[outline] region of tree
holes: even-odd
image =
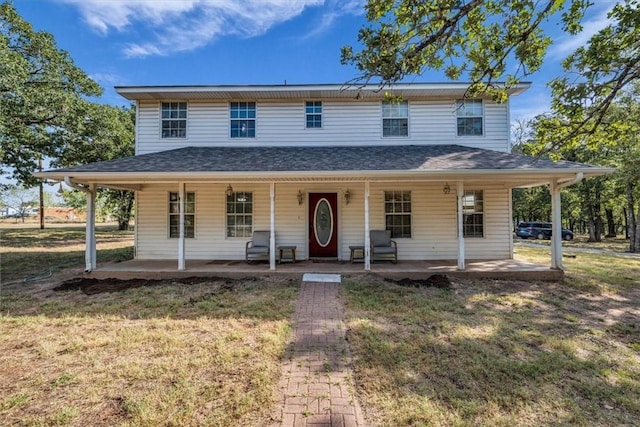
[[[564,127],[565,138],[563,142],[557,142],[550,147],[560,144],[576,146],[584,142],[588,136],[594,134],[604,126],[612,126],[607,117],[610,108],[619,96],[640,80],[640,13],[638,0],[627,0],[617,3],[608,15],[611,23],[591,37],[587,45],[580,47],[565,59],[562,66],[568,74],[563,77],[554,79],[550,84],[553,92],[552,108],[556,115],[564,120],[559,120],[559,125]],[[596,145],[595,139],[590,140]]]
[[[599,240],[603,228],[601,216],[603,209],[609,226],[607,235],[615,235],[615,212],[624,213],[630,242],[629,248],[632,253],[640,250],[640,227],[637,222],[640,215],[640,142],[640,81],[635,83],[619,93],[608,108],[603,120],[606,126],[600,126],[591,133],[582,134],[582,143],[558,146],[551,153],[548,143],[566,137],[566,130],[557,125],[567,119],[552,113],[539,116],[530,122],[531,136],[522,149],[527,152],[544,153],[574,161],[594,163],[615,167],[618,171],[611,177],[591,178],[579,186],[577,190],[581,207],[581,216],[589,225],[590,240]]]
[[[581,22],[587,9],[593,3],[588,0],[557,0],[535,1],[509,0],[368,0],[365,9],[370,24],[359,31],[358,39],[364,46],[358,53],[349,45],[342,48],[341,63],[355,65],[360,74],[352,83],[368,82],[378,78],[381,85],[391,84],[411,75],[419,75],[428,69],[444,72],[447,77],[454,80],[464,78],[472,82],[467,95],[489,94],[497,101],[506,101],[508,88],[540,69],[552,39],[542,31],[541,25],[553,16],[559,17],[563,31],[575,35],[582,30]],[[567,75],[551,80],[553,95],[552,105],[558,119],[556,133],[563,132],[562,138],[547,142],[547,151],[562,145],[579,146],[583,134],[592,134],[603,125],[606,112],[617,95],[640,77],[640,17],[638,0],[620,0],[609,13],[610,24],[592,36],[587,45],[577,49],[562,63]]]
[[[443,71],[448,78],[455,80],[464,77],[472,82],[469,92],[471,96],[488,91],[496,101],[506,101],[506,88],[512,86],[541,67],[547,49],[552,41],[541,29],[541,24],[554,15],[560,14],[564,30],[574,35],[581,30],[580,21],[589,3],[585,0],[550,0],[538,2],[517,0],[449,0],[416,1],[412,0],[369,0],[365,6],[367,20],[371,23],[359,31],[358,39],[365,47],[357,53],[350,45],[342,49],[341,60],[343,64],[354,64],[361,74],[353,82],[368,82],[372,79],[380,79],[381,85],[395,83],[410,75],[420,75],[427,69]],[[494,84],[500,79],[504,80],[505,86]]]
[[[25,217],[29,216],[32,209],[38,204],[36,191],[21,186],[11,185],[5,185],[0,188],[0,201],[3,208],[7,208],[15,218],[21,218],[24,223]]]
[[[60,141],[49,138],[49,134],[72,126],[76,117],[84,115],[90,103],[84,97],[101,95],[101,87],[74,64],[68,53],[57,48],[53,37],[50,33],[34,31],[31,25],[20,17],[9,2],[0,4],[0,174],[6,174],[11,169],[17,181],[29,185],[34,185],[36,181],[30,174],[37,168],[38,159],[45,157],[57,157],[60,147]]]
[[[133,155],[135,147],[134,140],[135,108],[123,108],[97,104],[90,104],[85,115],[76,117],[76,122],[72,127],[57,130],[51,134],[51,138],[55,140],[54,145],[60,147],[59,157],[53,161],[51,165],[66,167],[81,164],[114,159]],[[100,189],[98,193],[99,204],[104,210],[103,214],[108,214],[116,219],[121,230],[127,228],[131,218],[134,201],[134,192],[116,189]]]

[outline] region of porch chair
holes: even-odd
[[[397,245],[395,241],[390,238],[390,230],[370,230],[370,238],[371,260],[373,262],[377,255],[387,257],[385,258],[390,258],[392,263],[397,263]]]
[[[250,262],[250,259],[256,259],[261,257],[265,254],[269,259],[270,247],[270,231],[254,231],[253,234],[252,239],[246,243],[245,254],[246,262]]]

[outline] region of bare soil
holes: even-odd
[[[148,287],[171,284],[192,285],[215,282],[220,282],[224,284],[228,290],[232,290],[235,285],[249,281],[256,281],[256,277],[238,279],[211,277],[187,277],[189,278],[166,280],[168,279],[128,279],[130,280],[110,279],[76,278],[64,281],[59,285],[53,288],[53,291],[81,291],[87,295],[92,295],[102,293],[107,293],[122,292],[131,289],[141,287]]]

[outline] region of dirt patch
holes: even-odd
[[[131,279],[127,280],[113,279],[105,279],[77,278],[65,281],[53,289],[55,291],[75,291],[79,290],[87,295],[91,295],[101,293],[109,293],[120,292],[133,288],[172,284],[191,285],[214,282],[223,282],[228,288],[239,282],[255,281],[255,278],[248,278],[238,279],[211,277],[187,277],[189,278],[166,280],[168,279]]]
[[[441,289],[451,289],[451,282],[447,275],[443,275],[436,274],[432,275],[426,279],[412,279],[406,278],[397,280],[391,279],[384,279],[387,281],[395,284],[400,286],[421,288],[419,287],[435,287]]]

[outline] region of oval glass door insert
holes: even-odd
[[[326,247],[330,243],[333,231],[333,213],[330,205],[327,199],[323,198],[317,202],[314,214],[314,231],[317,243],[322,247]]]

